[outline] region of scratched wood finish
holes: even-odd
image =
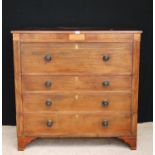
[[[27,113],[32,112],[43,112],[62,111],[111,111],[126,111],[130,112],[131,110],[131,94],[129,93],[72,93],[68,92],[70,93],[56,93],[44,94],[24,93],[23,96],[23,112]],[[108,106],[104,106],[102,102],[104,101],[108,101]],[[49,99],[52,103],[49,107],[46,103]]]
[[[61,44],[55,43],[27,43],[21,45],[22,72],[25,73],[69,73],[67,72],[74,73],[91,73],[116,74],[114,75],[122,74],[126,74],[130,75],[132,70],[132,44],[122,43],[69,43],[65,43]],[[50,55],[53,59],[49,62],[46,61],[45,58],[46,55]],[[111,58],[107,61],[103,61],[103,56],[107,56],[107,55]]]
[[[24,150],[25,146],[33,140],[40,137],[116,137],[129,144],[131,149],[136,150],[138,98],[139,68],[140,45],[141,31],[71,31],[12,31],[13,35],[14,57],[16,104],[16,116],[17,128],[18,150]],[[53,59],[49,62],[45,62],[44,56],[49,53]],[[101,103],[104,99],[109,101],[108,107],[103,107]],[[102,120],[106,120],[110,123],[105,129],[102,125]],[[51,99],[52,104],[49,108],[45,104],[46,99]],[[47,127],[47,120],[50,119],[54,122],[52,127]],[[52,84],[49,88],[45,87],[45,83],[47,80],[51,80]],[[111,56],[108,62],[103,61],[103,56],[106,55]],[[110,81],[110,85],[106,87],[101,84],[106,80]]]
[[[125,113],[121,114],[117,113],[114,116],[114,112],[110,113],[96,113],[98,112],[92,113],[77,113],[79,112],[73,113],[62,113],[60,114],[57,112],[58,113],[42,114],[37,113],[33,114],[24,114],[24,135],[39,136],[69,136],[82,136],[86,137],[91,136],[113,136],[130,135],[130,125],[131,121],[130,117],[130,113]],[[102,121],[107,120],[108,120],[109,124],[108,128],[102,127]],[[48,120],[52,120],[54,124],[50,127],[47,126],[47,122]]]
[[[129,76],[22,76],[22,90],[25,91],[72,91],[70,90],[75,91],[130,91],[131,85],[131,77]],[[51,87],[46,87],[45,85],[46,81],[50,81],[51,83]],[[105,81],[109,81],[109,86],[103,86],[103,82]]]

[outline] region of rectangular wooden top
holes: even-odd
[[[113,30],[93,29],[74,29],[76,28],[68,29],[64,28],[62,29],[59,28],[55,29],[38,29],[14,30],[10,32],[13,33],[13,40],[19,40],[22,42],[73,42],[77,41],[82,42],[133,42],[134,38],[137,40],[140,40],[141,35],[142,31],[130,30]],[[134,36],[135,34],[135,38]]]
[[[12,30],[11,33],[63,33],[61,32],[66,33],[80,33],[78,32],[83,33],[142,33],[142,31],[140,30],[126,30],[122,29],[116,30],[112,29],[96,28],[75,28],[77,27],[71,28],[63,27],[59,27],[57,28],[45,28],[47,29],[43,28],[42,29],[40,28],[32,28],[26,29],[16,30]]]

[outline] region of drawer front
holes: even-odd
[[[60,94],[62,93],[42,94],[30,94],[25,93],[24,95],[23,93],[23,111],[27,113],[30,112],[46,112],[57,111],[55,112],[62,111],[110,111],[130,111],[131,109],[131,94],[129,93],[66,93]]]
[[[58,32],[54,32],[54,30],[51,34],[51,32],[45,32],[41,33],[43,32],[29,33],[22,33],[20,34],[20,38],[21,42],[62,42],[76,42],[74,41],[83,42],[133,42],[133,34],[129,33],[131,32],[126,33],[122,33],[121,31],[116,33],[110,32],[112,33],[108,33],[101,31],[96,32],[86,31],[81,31],[80,34],[76,34],[75,31],[70,31],[66,32],[64,31]]]
[[[130,91],[131,85],[131,77],[129,76],[63,76],[40,76],[34,75],[36,76],[22,76],[22,90],[25,91],[70,91],[68,90],[77,91]]]
[[[69,137],[76,136],[86,136],[84,137],[91,136],[113,136],[130,135],[130,126],[131,122],[130,115],[129,113],[122,113],[124,114],[114,113],[98,113],[94,112],[96,113],[61,113],[41,114],[24,114],[24,135],[35,136],[65,136]]]
[[[72,43],[26,43],[21,44],[21,52],[22,72],[25,73],[73,73],[81,73],[86,74],[93,73],[100,74],[98,73],[107,74],[131,74],[132,60],[132,44],[128,43]]]

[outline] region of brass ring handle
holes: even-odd
[[[44,56],[44,60],[47,62],[50,62],[52,60],[52,56],[49,54],[48,54]]]
[[[105,128],[107,128],[109,125],[109,121],[107,120],[103,120],[102,122],[102,126]]]
[[[47,105],[45,106],[49,106],[48,107],[52,105],[52,102],[49,98],[48,100],[46,100],[45,104]]]
[[[47,120],[47,127],[49,127],[53,126],[53,123],[55,123],[51,120]]]
[[[48,81],[45,81],[44,85],[46,85],[44,86],[48,88],[52,86],[52,82],[50,80],[46,80]]]
[[[109,55],[104,55],[103,57],[103,61],[106,61],[104,62],[109,61],[110,57]]]
[[[106,81],[103,81],[102,85],[105,87],[107,87],[111,84],[110,83],[108,80],[104,80]]]

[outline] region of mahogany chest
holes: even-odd
[[[86,30],[76,31],[72,30],[64,31],[32,31],[28,30],[26,31],[12,31],[13,35],[14,59],[15,90],[16,98],[16,115],[17,129],[18,149],[23,151],[26,144],[37,138],[46,137],[116,137],[128,143],[131,149],[136,149],[137,123],[138,95],[139,69],[140,41],[141,35],[141,31],[90,31]]]

